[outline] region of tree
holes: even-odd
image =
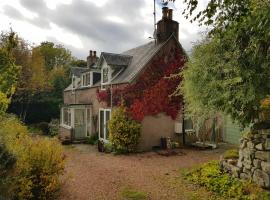
[[[7,37],[3,37],[4,34],[2,32],[1,38],[4,39],[0,41],[0,115],[4,113],[7,109],[9,104],[10,104],[11,98],[15,91],[17,81],[17,77],[20,71],[20,67],[16,66],[14,60],[12,56],[12,49],[17,46],[16,45],[16,34],[12,30],[7,34],[4,35]]]
[[[248,8],[236,17],[227,12],[231,5],[232,1],[228,1],[228,6],[222,10],[220,5],[218,12],[227,14],[228,16],[225,21],[225,25],[219,26],[221,23],[213,23],[217,31],[212,32],[204,42],[195,47],[190,59],[183,74],[184,78],[184,83],[182,87],[187,103],[190,107],[190,112],[194,113],[196,108],[200,108],[203,112],[209,110],[221,111],[232,116],[232,118],[245,125],[255,121],[258,117],[259,113],[260,101],[268,95],[270,90],[270,74],[269,70],[270,64],[270,42],[269,38],[270,26],[270,1],[254,1],[248,1]],[[215,22],[222,21],[218,17]],[[226,6],[226,2],[224,1],[222,6]],[[233,1],[241,7],[239,2]],[[247,15],[242,13],[250,13]]]
[[[51,87],[49,79],[48,72],[45,67],[45,62],[41,54],[40,49],[36,48],[25,50],[25,45],[27,45],[25,41],[21,40],[19,47],[22,47],[15,50],[16,61],[22,64],[22,71],[20,75],[17,89],[14,97],[12,102],[19,102],[21,107],[20,112],[20,118],[24,121],[26,117],[30,105],[35,99],[36,95],[46,91],[50,90]]]
[[[73,59],[69,50],[64,48],[62,45],[55,45],[54,43],[50,42],[42,42],[39,46],[35,47],[38,48],[45,61],[45,65],[47,70],[51,70],[58,67],[65,67],[65,68],[69,67]]]

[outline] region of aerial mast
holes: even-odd
[[[155,45],[157,43],[156,32],[156,0],[154,0],[154,13],[153,11],[154,19],[154,35],[153,36],[155,41]]]

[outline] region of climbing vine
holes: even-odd
[[[97,90],[97,96],[99,101],[106,102],[109,107],[112,101],[113,106],[119,105],[123,102],[128,109],[128,112],[132,118],[138,121],[142,121],[145,116],[150,115],[155,115],[159,113],[163,112],[175,119],[181,107],[182,98],[178,96],[177,97],[172,95],[181,81],[181,77],[171,75],[179,73],[184,65],[186,60],[184,56],[179,51],[175,50],[176,51],[172,51],[166,59],[165,56],[161,56],[155,59],[149,67],[143,71],[134,84],[130,84],[123,88],[112,88],[112,100],[111,97],[111,89],[103,90]]]

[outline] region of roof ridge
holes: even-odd
[[[150,42],[143,44],[142,44],[138,46],[127,50],[121,53],[122,54],[126,55],[128,54],[124,54],[130,51],[138,49],[151,44],[155,42],[150,41]]]
[[[116,55],[121,56],[132,57],[132,56],[120,53],[115,53],[105,52],[101,52],[101,54],[105,54]]]

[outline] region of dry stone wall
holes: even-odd
[[[251,180],[259,185],[264,188],[270,189],[270,129],[265,130],[261,130],[251,134],[250,136],[245,137],[240,140],[239,156],[238,160],[236,159],[221,159],[221,166],[223,170],[229,173],[233,176],[238,178]]]

